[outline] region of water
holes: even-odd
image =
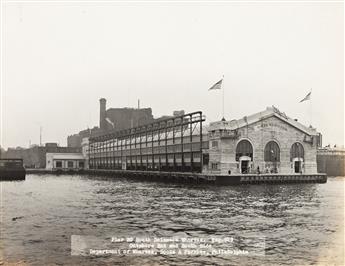
[[[59,176],[47,175],[28,175],[26,181],[8,182],[1,182],[1,254],[3,263],[15,263],[33,265],[148,265],[197,265],[204,264],[239,265],[344,265],[344,240],[343,236],[344,216],[344,178],[329,178],[326,184],[257,185],[228,187],[200,186],[133,181],[124,179],[111,180],[107,178],[63,175]],[[154,236],[171,236],[182,234],[192,237],[225,236],[231,235],[235,237],[263,235],[266,240],[265,256],[199,257],[164,256],[128,257],[115,255],[98,257],[71,256],[71,235],[86,235],[104,237],[119,235],[135,235],[142,234]]]

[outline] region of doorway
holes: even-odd
[[[249,173],[249,160],[242,160],[241,163],[241,172],[242,174],[246,174]]]
[[[301,161],[295,161],[294,164],[294,172],[297,173],[301,173]]]

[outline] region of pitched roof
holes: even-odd
[[[283,112],[282,112],[277,108],[273,106],[271,107],[267,107],[266,110],[247,116],[237,120],[226,121],[222,121],[214,122],[210,124],[210,131],[213,128],[219,128],[224,125],[224,129],[234,130],[253,124],[257,122],[274,116],[293,127],[309,135],[317,135],[316,129],[314,128],[307,127],[295,120],[289,117]]]

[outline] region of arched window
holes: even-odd
[[[238,161],[241,156],[247,156],[251,158],[252,161],[253,157],[253,148],[251,144],[248,140],[242,140],[237,144],[236,151],[236,161]]]
[[[290,151],[290,161],[291,161],[295,158],[303,158],[304,160],[304,149],[302,144],[297,142],[293,144]]]
[[[266,144],[264,152],[264,161],[267,162],[280,162],[280,149],[278,145],[275,141],[271,141]]]

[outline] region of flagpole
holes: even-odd
[[[311,87],[311,91],[310,94],[311,92],[310,97],[310,125],[312,126],[313,121],[312,120],[312,95],[313,97],[312,93],[312,89]]]
[[[224,76],[223,74],[222,87],[222,120],[225,120],[224,115],[224,91],[225,91],[223,83],[224,83]]]

